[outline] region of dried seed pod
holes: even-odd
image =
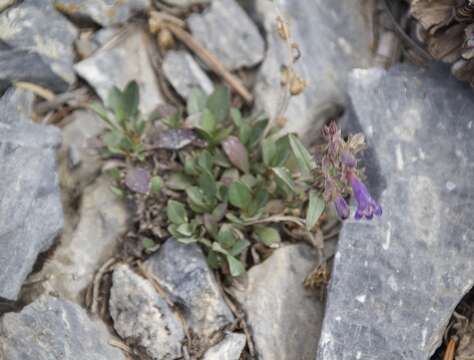
[[[281,116],[277,118],[276,122],[276,126],[280,128],[284,128],[286,125],[288,121],[288,118],[284,116]]]
[[[293,43],[292,42],[291,47],[293,54],[293,61],[294,63],[298,61],[300,59],[301,55],[301,51],[298,44],[297,43]]]
[[[301,77],[294,73],[291,79],[290,84],[290,93],[292,96],[296,96],[300,94],[305,90],[306,84],[305,80],[301,78]]]
[[[172,34],[168,29],[164,28],[165,29],[160,30],[158,34],[158,43],[161,50],[165,51],[170,49],[174,47],[175,46],[175,42],[174,38]]]
[[[154,34],[159,32],[162,26],[161,21],[158,17],[154,16],[153,17],[153,12],[149,18],[148,23],[149,31]]]
[[[280,16],[278,16],[277,19],[277,31],[279,35],[281,38],[282,39],[286,41],[290,38],[290,33],[288,25],[284,19]]]
[[[292,77],[291,70],[286,65],[282,65],[280,72],[281,74],[281,78],[280,82],[281,86],[286,86],[290,81],[291,75]]]

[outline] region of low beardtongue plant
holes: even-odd
[[[318,156],[321,160],[318,164],[296,134],[288,134],[278,127],[271,124],[266,116],[261,114],[244,116],[240,109],[231,106],[232,101],[228,88],[216,85],[214,92],[208,96],[198,89],[193,90],[184,109],[178,109],[168,106],[159,107],[145,123],[138,111],[138,87],[132,81],[124,90],[112,89],[106,109],[96,104],[92,107],[110,127],[104,137],[105,155],[124,159],[123,166],[113,171],[118,186],[114,189],[117,193],[143,199],[159,210],[154,212],[153,226],[160,227],[159,219],[165,219],[163,229],[152,233],[147,232],[148,227],[140,227],[140,231],[147,233],[146,243],[150,246],[171,236],[183,243],[199,243],[204,247],[211,267],[219,269],[226,275],[237,276],[245,271],[249,257],[249,248],[257,245],[269,249],[282,242],[281,233],[292,239],[317,242],[321,221],[327,216],[325,211],[332,203],[341,219],[350,217],[350,209],[346,200],[352,193],[358,205],[354,215],[356,219],[369,219],[382,213],[381,207],[373,200],[360,178],[360,172],[357,168],[357,155],[365,148],[364,137],[360,134],[350,136],[345,140],[334,122],[324,128],[323,133],[328,141]]]

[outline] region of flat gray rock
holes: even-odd
[[[182,244],[170,238],[162,246],[159,251],[150,258],[146,263],[161,285],[169,295],[174,304],[178,307],[190,328],[198,335],[207,337],[231,323],[234,319],[232,313],[225,302],[213,274],[209,268],[206,259],[198,245],[194,244]]]
[[[474,234],[472,209],[474,189],[473,128],[474,99],[470,88],[452,78],[447,68],[434,68],[429,71],[406,65],[393,68],[387,72],[375,69],[354,71],[349,82],[349,91],[358,121],[367,138],[372,160],[366,163],[369,170],[370,190],[382,194],[380,200],[384,213],[381,218],[370,221],[347,221],[343,226],[335,261],[317,360],[381,359],[388,360],[428,360],[441,342],[443,333],[453,311],[463,296],[474,284],[473,270]]]
[[[0,299],[16,300],[20,288],[27,275],[30,273],[39,253],[47,250],[53,243],[63,225],[63,217],[56,171],[56,150],[59,146],[61,139],[60,132],[57,128],[35,124],[23,117],[22,111],[28,112],[28,108],[23,107],[17,92],[8,92],[0,101],[0,244],[1,250],[0,255]]]
[[[370,64],[369,34],[363,14],[364,2],[349,0],[296,0],[275,2],[270,0],[256,0],[255,5],[255,15],[266,31],[267,49],[264,61],[259,71],[255,88],[255,99],[257,106],[264,110],[273,117],[281,103],[280,74],[281,65],[288,63],[288,51],[286,43],[282,41],[276,31],[278,14],[274,7],[278,5],[289,24],[293,42],[297,43],[302,55],[294,69],[308,84],[303,94],[292,98],[286,115],[288,122],[286,128],[289,132],[297,132],[307,140],[312,140],[319,136],[321,127],[337,105],[344,104],[347,76],[353,67],[365,67]]]
[[[190,29],[193,35],[200,43],[217,57],[228,70],[235,70],[242,67],[250,67],[256,65],[262,61],[264,56],[265,44],[256,26],[245,12],[235,0],[220,0],[211,2],[210,7],[201,14],[192,14],[187,21]]]
[[[5,10],[0,13],[0,80],[33,82],[54,91],[65,91],[75,80],[75,75],[72,67],[74,58],[73,43],[78,33],[77,29],[63,16],[55,10],[49,1],[26,0]]]
[[[110,337],[104,324],[92,321],[87,315],[86,311],[77,305],[69,302],[52,297],[44,296],[26,307],[19,313],[7,313],[0,320],[0,358],[7,360],[49,360],[53,359],[72,360],[126,360],[120,350],[109,345]]]
[[[183,98],[187,99],[193,88],[199,88],[209,95],[214,89],[213,84],[205,72],[201,69],[199,65],[189,52],[182,50],[178,51],[172,50],[167,52],[163,62],[163,70],[166,77],[173,87]]]
[[[132,271],[128,265],[121,265],[114,270],[113,277],[113,284],[109,301],[110,307],[110,314],[114,322],[114,327],[121,338],[146,356],[154,360],[167,360],[182,358],[182,344],[186,338],[182,325],[167,303],[160,296],[149,282]]]
[[[95,182],[85,188],[81,198],[77,223],[75,223],[72,216],[68,216],[63,233],[58,246],[40,271],[34,274],[29,278],[29,282],[35,284],[28,289],[31,294],[54,292],[64,298],[81,304],[84,298],[84,291],[92,282],[95,272],[109,259],[115,255],[122,234],[127,230],[128,213],[123,200],[115,195],[111,190],[111,181],[107,174],[97,178]]]
[[[214,0],[165,0],[167,1],[159,0],[154,0],[155,3],[163,3],[163,2],[169,5],[180,7],[189,7],[193,5],[206,4],[210,3]]]
[[[313,249],[304,244],[297,244],[283,247],[275,251],[270,258],[249,270],[247,286],[243,289],[235,290],[235,294],[247,316],[246,319],[251,329],[259,360],[295,360],[312,360],[316,351],[323,315],[323,307],[316,292],[305,289],[303,283],[305,278],[315,267],[318,263],[318,257]]]
[[[163,102],[158,83],[152,63],[153,51],[152,40],[144,30],[137,26],[129,26],[108,42],[90,57],[76,64],[75,67],[76,72],[90,84],[96,91],[103,101],[106,101],[110,89],[114,86],[123,89],[129,81],[136,80],[139,86],[140,94],[140,109],[144,114],[148,114],[156,108],[156,106]]]
[[[209,349],[203,356],[202,360],[238,360],[241,358],[241,354],[246,344],[246,336],[242,334],[238,333],[228,333],[223,340],[216,345]]]
[[[131,17],[138,14],[145,13],[150,8],[150,0],[71,0],[54,0],[53,2],[58,9],[69,16],[81,20],[83,19],[95,22],[105,27],[122,24],[126,23]]]

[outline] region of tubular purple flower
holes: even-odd
[[[348,172],[347,177],[351,184],[353,194],[358,204],[357,209],[355,215],[355,219],[360,219],[365,218],[369,220],[373,218],[374,215],[378,216],[382,216],[382,209],[380,205],[376,203],[374,199],[370,195],[366,187],[360,180],[353,172]]]
[[[350,210],[348,205],[345,199],[340,195],[338,195],[334,201],[336,211],[339,217],[343,220],[347,219],[348,218],[350,214]]]

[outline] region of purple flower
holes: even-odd
[[[338,195],[334,201],[336,211],[339,217],[343,220],[347,219],[348,218],[350,214],[350,210],[348,205],[345,199],[340,195]]]
[[[358,178],[354,173],[348,172],[347,176],[351,184],[353,194],[358,204],[357,209],[355,215],[355,219],[361,219],[364,217],[369,220],[373,218],[374,215],[378,216],[382,216],[382,208],[375,201],[370,195],[366,187]]]
[[[341,160],[342,164],[349,168],[354,168],[357,164],[357,162],[354,156],[348,151],[343,151],[341,155]]]

